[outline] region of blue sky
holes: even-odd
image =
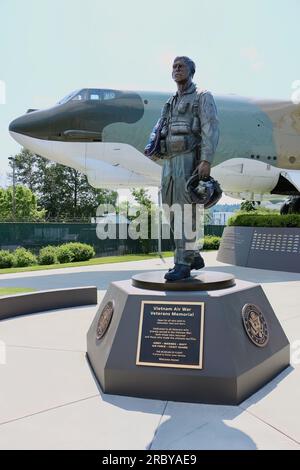
[[[0,0],[0,79],[6,85],[6,103],[0,105],[0,183],[5,178],[8,156],[17,152],[20,148],[9,136],[7,128],[10,121],[30,108],[39,108],[51,106],[71,90],[85,86],[94,86],[146,90],[175,90],[170,73],[173,58],[177,55],[188,55],[194,59],[197,67],[195,78],[197,84],[208,88],[214,93],[237,93],[242,95],[281,98],[290,98],[292,82],[300,78],[299,37],[300,0],[185,0],[126,0]]]

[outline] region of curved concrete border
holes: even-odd
[[[30,293],[13,295],[0,298],[0,320],[17,316],[41,312],[50,310],[80,306],[91,304],[97,304],[97,288],[93,286],[89,286],[87,287],[80,287],[51,290],[41,291]]]

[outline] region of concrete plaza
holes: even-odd
[[[96,306],[80,307],[68,310],[58,310],[0,321],[0,346],[2,350],[0,365],[0,449],[218,449],[300,449],[300,274],[252,269],[226,265],[216,261],[216,252],[208,252],[204,254],[206,262],[206,270],[232,272],[237,278],[261,284],[291,343],[291,366],[257,393],[238,406],[220,406],[169,402],[108,395],[103,394],[94,379],[86,359],[86,333],[97,310]],[[168,258],[165,265],[159,258],[151,260],[119,263],[85,267],[0,275],[0,287],[26,287],[41,290],[76,286],[97,285],[99,303],[111,281],[128,279],[136,272],[165,269],[172,265],[172,259]]]

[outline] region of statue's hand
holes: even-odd
[[[210,176],[211,164],[208,162],[204,160],[202,162],[201,160],[198,166],[197,165],[198,175],[201,180],[202,179],[208,178]]]

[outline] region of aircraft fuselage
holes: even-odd
[[[71,94],[55,106],[48,109],[31,111],[13,121],[9,129],[14,139],[26,148],[49,159],[75,168],[87,174],[90,183],[97,187],[111,187],[156,186],[160,184],[161,162],[155,163],[144,156],[143,151],[151,131],[160,114],[162,107],[170,96],[170,93],[125,91],[97,89],[83,89]],[[213,164],[212,174],[218,179],[224,192],[235,197],[257,200],[279,194],[299,194],[300,184],[299,172],[300,166],[300,106],[288,101],[254,99],[232,95],[214,95],[220,124],[220,138]]]

